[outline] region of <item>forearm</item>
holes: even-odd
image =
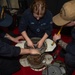
[[[68,44],[61,40],[60,39],[58,43],[65,51]]]
[[[47,39],[48,35],[45,33],[41,40],[42,42],[43,40],[43,42]]]
[[[4,37],[12,41],[14,40],[14,37],[13,37],[7,33],[6,34]]]
[[[25,49],[21,48],[20,53],[20,55],[26,54],[30,54],[30,50],[29,49]]]
[[[30,39],[27,34],[26,31],[24,31],[21,33],[25,40],[27,41],[31,40]]]

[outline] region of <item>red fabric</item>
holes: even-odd
[[[33,70],[29,67],[21,67],[21,70],[13,74],[14,75],[42,75],[42,71],[40,71],[38,72]],[[62,40],[63,40],[68,43],[69,42],[71,41],[71,37],[68,37],[64,35],[62,35]],[[62,58],[58,55],[56,60],[60,60],[64,62],[64,58]],[[61,49],[61,47],[59,45],[56,51],[56,52],[60,53],[59,52]],[[15,29],[13,32],[16,34],[20,33],[19,32],[18,29]],[[52,36],[53,35],[55,35],[53,34],[59,32],[57,31],[59,30],[55,29],[54,28]],[[75,75],[75,72],[72,74]]]
[[[14,74],[12,75],[42,75],[42,73],[43,72],[39,71],[40,72],[32,70],[30,67],[21,67],[21,70],[17,72]]]

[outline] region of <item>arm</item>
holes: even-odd
[[[46,24],[47,24],[45,28],[46,28],[45,31],[45,32],[48,36],[48,38],[52,39],[52,34],[53,26],[53,22],[52,18],[53,16],[51,12],[49,11],[48,10],[47,15],[46,20],[47,18]]]
[[[63,48],[64,48],[65,51],[68,44],[61,40],[61,35],[59,34],[60,35],[56,34],[53,36],[53,40],[57,43]]]
[[[28,11],[25,11],[21,19],[19,27],[19,30],[22,35],[27,42],[28,46],[35,48],[34,47],[32,41],[31,41],[26,32],[26,31],[28,27],[29,22],[28,19],[29,21],[28,15],[29,17]]]
[[[4,37],[16,43],[21,42],[18,40],[25,39],[21,36],[15,37],[13,37],[7,33],[6,34]]]
[[[48,35],[45,33],[44,35],[38,43],[37,44],[39,49],[43,44],[46,39],[47,39]]]
[[[62,48],[64,48],[65,51],[70,54],[75,56],[75,41],[74,40],[68,43],[68,44],[64,42],[61,40],[59,40],[58,43]]]
[[[58,43],[65,51],[68,44],[61,40],[59,40]]]
[[[18,47],[12,46],[8,44],[1,41],[0,42],[0,56],[5,56],[9,57],[22,55],[25,54],[40,54],[39,50],[33,49],[25,49]]]
[[[66,49],[68,50],[68,53],[70,51],[72,52],[72,51],[74,49],[73,47],[74,47],[73,43],[72,44],[69,43],[68,45],[68,44],[61,40],[58,41],[58,43],[62,48],[64,48],[65,51]],[[56,42],[58,39],[61,39],[61,35],[56,35],[56,34],[53,36],[53,39]],[[66,26],[74,26],[75,25],[75,21],[70,22],[70,23],[66,24]],[[71,45],[73,46],[71,47]],[[75,28],[75,27],[74,28]],[[68,49],[67,48],[68,48]],[[73,49],[72,48],[73,48]],[[74,52],[73,52],[74,53]],[[74,55],[75,55],[75,54]]]
[[[38,43],[38,48],[40,48],[43,44],[45,40],[49,37],[50,38],[52,38],[52,33],[51,35],[53,27],[52,24],[53,23],[52,20],[52,13],[49,11],[47,11],[45,20],[46,24],[46,25],[43,26],[44,31],[45,33],[42,38]]]
[[[23,37],[24,37],[27,42],[28,46],[35,48],[34,47],[34,46],[31,40],[28,36],[26,32],[27,31],[24,31],[21,33]]]
[[[35,49],[25,49],[21,48],[20,53],[20,55],[27,54],[40,54],[39,50]]]
[[[52,36],[51,32],[52,34],[52,24],[50,24],[50,20],[48,24],[46,27],[44,36],[42,38],[38,43],[38,48],[40,48],[43,44],[45,40],[49,37],[50,39]]]

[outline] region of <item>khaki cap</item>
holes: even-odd
[[[73,1],[69,1],[65,3],[62,7],[60,11],[60,13],[59,13],[53,17],[53,22],[58,26],[62,26],[74,20],[75,20],[75,0],[71,0]]]

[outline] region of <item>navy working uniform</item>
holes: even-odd
[[[7,57],[11,57],[12,56],[13,57],[14,56],[15,57],[15,56],[19,56],[20,53],[20,47],[15,47],[15,46],[12,46],[6,43],[5,43],[0,40],[0,56],[7,56]],[[1,64],[1,60],[0,60],[0,68],[1,68],[1,65],[3,65]],[[0,69],[0,73],[1,73],[1,69]],[[2,63],[3,63],[3,62]]]
[[[73,40],[68,44],[66,48],[65,61],[67,64],[67,68],[69,73],[67,74],[70,75],[71,75],[75,69],[75,27],[74,27],[71,33],[72,35]]]
[[[75,69],[75,27],[74,27],[71,32],[72,36],[72,38],[73,38],[71,42],[68,43],[68,44],[63,41],[60,39],[57,41],[60,46],[65,50],[65,54],[64,55],[65,59],[66,69],[67,75],[72,75],[72,74]]]
[[[11,74],[19,70],[20,70],[20,66],[17,56],[18,56],[20,52],[20,48],[19,47],[11,46],[10,45],[5,43],[0,40],[0,75],[13,75]],[[13,49],[14,49],[14,50],[13,51]],[[5,56],[6,56],[6,57],[5,58]]]
[[[20,52],[20,48],[15,48],[13,45],[12,48],[9,44],[12,44],[10,40],[4,37],[6,34],[6,32],[3,32],[5,31],[0,29],[0,75],[13,75],[11,74],[19,70],[20,70],[21,65],[20,65],[19,61],[18,57],[19,58],[18,56]],[[0,28],[3,27],[7,27],[12,24],[12,17],[8,14],[4,12],[4,8],[0,6]],[[9,45],[5,44],[6,43],[8,43],[8,44]],[[14,57],[10,57],[10,56],[14,56]],[[5,42],[4,44],[3,42],[4,42]],[[15,49],[15,53],[14,51]],[[15,57],[15,56],[16,56],[17,57]],[[2,41],[2,42],[1,42],[1,41]]]
[[[36,19],[33,15],[30,9],[30,8],[26,10],[23,14],[22,18],[20,22],[19,29],[21,34],[23,31],[26,31],[28,36],[31,38],[32,37],[41,37],[39,38],[43,37],[44,34],[47,33],[49,37],[47,38],[51,38],[52,36],[51,37],[52,33],[51,35],[52,31],[52,15],[50,11],[46,9],[46,11],[43,17],[39,20]]]
[[[0,40],[2,40],[0,41],[0,73],[1,73],[1,75],[11,75],[13,73],[21,69],[20,68],[21,67],[19,62],[19,57],[18,56],[20,52],[19,51],[21,50],[19,48],[12,47],[11,49],[10,46],[9,46],[11,44],[12,45],[12,41],[4,37],[6,35],[6,32],[3,31],[3,30],[0,29]],[[13,54],[15,54],[14,56],[16,56],[16,57],[9,57],[9,56],[13,56]],[[16,55],[15,52],[13,52],[13,48],[14,48],[15,51],[16,51]],[[8,43],[9,45],[6,44],[5,43]],[[8,53],[12,53],[8,55]],[[4,46],[4,44],[7,46]],[[7,56],[7,57],[4,57],[4,56]],[[19,49],[18,51],[17,49]],[[2,42],[5,42],[5,43]],[[1,42],[1,41],[3,41]],[[8,49],[10,49],[8,50]],[[13,35],[13,34],[12,34]],[[11,51],[11,52],[10,51]],[[4,52],[5,52],[5,53]],[[4,53],[4,54],[3,54]],[[7,53],[7,54],[6,54]],[[2,63],[2,64],[1,64]]]

